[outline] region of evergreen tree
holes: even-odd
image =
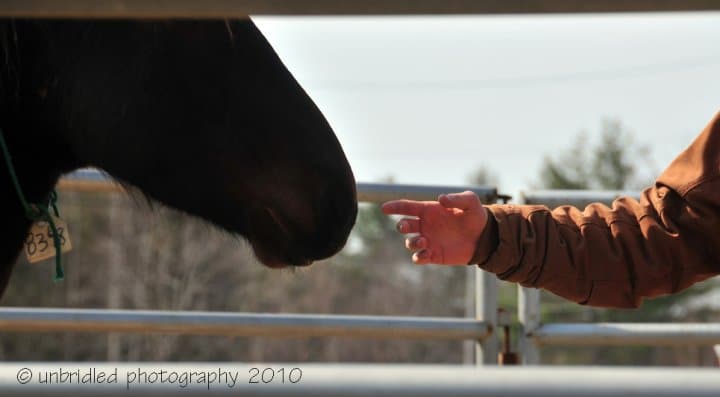
[[[551,156],[546,156],[539,174],[539,184],[542,189],[592,189],[609,190],[638,189],[648,185],[651,181],[646,175],[654,173],[648,146],[636,144],[632,133],[626,130],[618,120],[606,119],[602,123],[599,135],[599,142],[593,145],[587,133],[581,132],[571,147]]]

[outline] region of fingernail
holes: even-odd
[[[402,233],[405,230],[406,226],[406,222],[399,222],[397,225],[397,230]]]

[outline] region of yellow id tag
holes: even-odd
[[[55,257],[56,253],[52,230],[48,222],[44,221],[38,221],[33,224],[25,239],[24,248],[27,258],[30,263],[36,263],[43,260]],[[70,238],[66,222],[59,218],[53,217],[60,241],[62,253],[66,253],[72,249]]]

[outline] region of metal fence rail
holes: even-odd
[[[580,345],[584,346],[597,345],[640,345],[673,346],[706,345],[720,344],[720,323],[669,323],[665,324],[651,323],[554,323],[541,326],[532,332],[531,337],[536,344],[543,345]]]
[[[100,310],[86,309],[60,309],[0,308],[0,331],[73,332],[115,332],[239,336],[296,337],[313,337],[332,336],[366,338],[394,338],[482,340],[490,334],[489,326],[484,322],[462,318],[335,315],[240,313],[173,311]]]
[[[130,394],[149,396],[195,396],[206,395],[310,397],[336,396],[371,397],[433,397],[442,396],[465,397],[616,397],[620,396],[645,397],[717,397],[720,386],[720,378],[716,369],[640,368],[584,368],[555,366],[542,368],[476,368],[464,366],[409,365],[277,364],[238,365],[231,363],[62,363],[0,363],[0,394],[15,396],[123,396]],[[39,384],[39,380],[60,372],[61,367],[63,371],[78,371],[78,375],[103,373],[107,379],[114,375],[115,382],[72,384]],[[207,374],[206,383],[194,382],[183,388],[179,387],[183,374]],[[261,383],[261,372],[274,373],[273,382]],[[288,374],[294,370],[295,383],[288,382]],[[284,368],[284,383],[280,381],[279,371]],[[251,378],[260,383],[250,383]]]
[[[615,199],[626,196],[631,197],[637,200],[640,196],[640,192],[634,191],[608,191],[586,190],[534,190],[530,191],[522,192],[520,196],[520,203],[531,205],[544,205],[550,208],[553,208],[564,205],[571,205],[580,208],[582,208],[592,203],[598,202],[609,206]]]
[[[332,0],[74,0],[70,1],[52,0],[2,0],[0,4],[0,15],[12,17],[43,17],[62,18],[71,17],[94,18],[217,18],[240,17],[248,15],[394,15],[431,14],[516,14],[539,13],[597,13],[620,12],[695,11],[720,10],[720,4],[713,0],[548,0],[513,1],[493,0],[363,0],[344,1]]]
[[[382,203],[383,202],[400,198],[405,198],[415,200],[437,200],[438,196],[444,193],[461,192],[467,190],[472,191],[478,195],[484,203],[494,203],[498,197],[497,189],[494,187],[464,186],[440,186],[418,185],[394,184],[357,183],[358,195],[358,200],[362,202]]]
[[[485,203],[494,203],[499,197],[497,190],[494,186],[443,186],[396,184],[364,183],[357,183],[358,200],[362,202],[375,203],[382,203],[389,200],[404,198],[415,200],[436,200],[439,194],[469,190],[475,192]],[[111,193],[125,191],[124,187],[105,174],[95,169],[84,169],[68,174],[58,182],[58,189],[68,191]]]

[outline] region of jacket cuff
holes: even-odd
[[[475,252],[468,264],[473,264],[482,265],[488,260],[495,251],[499,245],[498,224],[492,211],[490,211],[487,207],[483,207],[488,216],[487,223],[476,244]]]

